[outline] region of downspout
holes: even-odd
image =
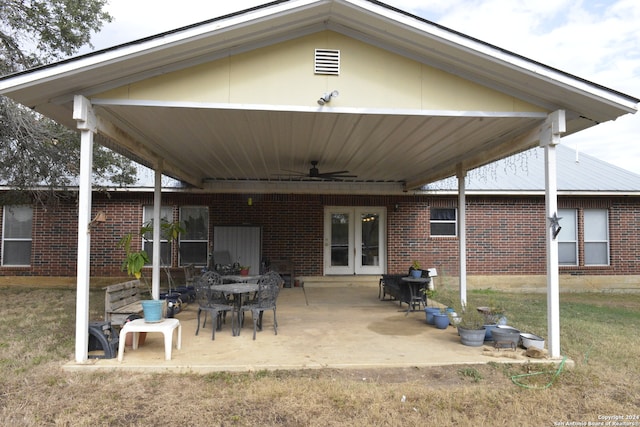
[[[558,227],[557,204],[557,180],[556,147],[561,141],[561,134],[566,131],[565,110],[559,110],[550,114],[545,122],[545,126],[540,135],[540,145],[544,147],[545,157],[545,197],[547,260],[547,306],[549,354],[553,358],[560,358],[560,326],[559,303],[559,266],[557,233]]]
[[[96,130],[96,118],[89,100],[77,94],[74,98],[73,118],[77,123],[77,127],[80,131],[80,165],[78,211],[78,242],[77,265],[76,327],[75,336],[75,360],[79,363],[86,363],[88,358],[89,297],[90,281],[90,229],[92,198],[92,167],[93,141]]]
[[[458,224],[459,248],[459,288],[461,305],[466,307],[467,297],[467,280],[466,227],[466,188],[465,184],[466,172],[460,163],[457,168],[458,190],[459,195],[458,206]]]

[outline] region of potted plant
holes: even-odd
[[[421,264],[416,260],[414,260],[409,270],[410,271],[410,275],[415,278],[420,278],[422,275]]]
[[[240,266],[240,275],[243,276],[248,276],[250,268],[250,266]]]
[[[124,249],[125,253],[125,258],[122,265],[121,270],[126,271],[128,275],[134,276],[137,279],[141,279],[142,275],[142,269],[144,265],[150,262],[147,252],[143,249],[135,251],[131,249],[131,243],[134,235],[132,233],[128,233],[120,239],[117,246]]]
[[[501,307],[497,306],[493,301],[489,301],[489,305],[485,306],[477,307],[477,310],[484,316],[485,320],[485,329],[486,333],[485,338],[486,341],[493,341],[493,337],[492,332],[498,325],[506,325],[507,321],[505,315],[505,310]]]
[[[455,320],[462,344],[469,346],[481,346],[484,342],[486,332],[484,328],[485,320],[484,316],[474,307],[470,306],[467,302],[466,306],[461,304],[455,310],[456,316]]]

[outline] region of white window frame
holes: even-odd
[[[8,205],[3,207],[3,214],[2,223],[3,227],[2,238],[2,266],[19,267],[29,267],[31,264],[31,260],[33,248],[32,246],[33,220],[33,207],[26,205]],[[31,229],[28,234],[28,236],[16,237],[7,237],[8,233],[7,226],[8,221],[7,216],[13,209],[28,209],[31,216]],[[5,253],[8,242],[29,242],[30,246],[29,255],[29,260],[24,264],[9,264],[5,263],[6,257]]]
[[[610,266],[610,246],[609,221],[608,209],[584,209],[584,266]],[[588,252],[588,244],[606,245],[606,259],[604,263],[593,262],[589,261],[590,255]],[[591,214],[596,215],[605,216],[599,218],[600,222],[595,224],[590,218]],[[604,229],[599,228],[604,226]]]
[[[180,222],[186,229],[187,225],[183,214],[184,210],[191,209],[203,209],[206,211],[205,224],[205,239],[187,239],[183,237],[188,234],[188,230],[180,235],[180,247],[185,243],[205,243],[205,248],[204,261],[195,265],[202,268],[208,264],[209,256],[209,208],[206,206],[187,205],[189,206],[180,206],[179,211]],[[185,265],[182,261],[182,255],[183,254],[179,253],[179,265],[181,266]]]
[[[579,244],[578,237],[578,213],[577,209],[558,209],[558,217],[560,217],[559,223],[562,228],[558,236],[558,246],[559,244],[558,256],[560,257],[561,253],[560,246],[566,246],[573,245],[574,253],[575,263],[563,262],[559,257],[559,266],[578,266],[580,262],[578,248]],[[573,217],[573,223],[574,227],[572,228],[568,217]]]
[[[431,207],[429,214],[429,233],[431,237],[458,237],[458,212],[457,208],[435,207]],[[432,232],[434,224],[454,224],[454,234],[433,234]],[[453,210],[455,216],[453,220],[442,220],[432,219],[432,214],[436,210]]]

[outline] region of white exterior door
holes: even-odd
[[[386,262],[386,210],[382,207],[325,207],[324,236],[324,273],[328,275],[342,275],[357,274],[378,275],[383,273]]]

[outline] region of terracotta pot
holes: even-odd
[[[128,347],[132,347],[133,345],[133,333],[131,332],[126,334],[125,342],[125,346]],[[138,347],[142,346],[145,342],[147,333],[145,332],[140,332],[139,334],[138,343]]]

